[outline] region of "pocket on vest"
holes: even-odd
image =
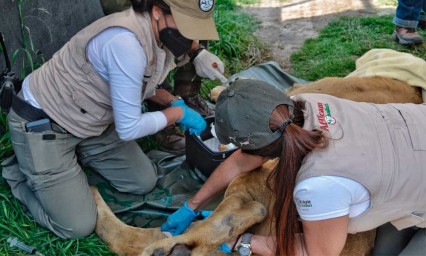
[[[398,110],[404,119],[408,129],[410,136],[412,144],[414,150],[426,150],[426,139],[424,127],[426,127],[426,105],[422,105],[408,104],[404,105],[396,104],[392,105]]]
[[[76,105],[80,107],[80,111],[85,114],[86,113],[90,114],[91,115],[97,119],[100,120],[104,117],[107,111],[107,108],[92,98],[84,92],[79,90],[75,91],[74,91],[72,96]]]

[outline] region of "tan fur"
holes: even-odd
[[[139,255],[149,244],[167,237],[157,228],[147,228],[143,229],[129,226],[120,221],[112,212],[103,199],[96,188],[92,187],[92,192],[96,202],[98,215],[97,220],[97,224],[95,230],[96,234],[104,241],[108,244],[109,248],[114,252],[121,255]]]
[[[381,77],[360,77],[337,78],[329,77],[310,83],[307,85],[295,85],[287,94],[290,96],[303,93],[320,93],[329,94],[338,97],[357,101],[377,103],[422,103],[422,98],[420,89],[417,87],[413,87],[405,82],[389,78]]]
[[[185,234],[175,237],[163,239],[163,235],[158,228],[150,229],[144,229],[127,226],[117,219],[96,191],[94,193],[98,209],[98,219],[96,229],[96,233],[108,244],[112,251],[124,255],[150,255],[190,255],[180,245],[185,245],[192,250],[191,255],[223,255],[215,249],[224,242],[247,230],[257,234],[266,235],[271,234],[272,220],[268,209],[272,204],[272,195],[265,185],[267,177],[276,164],[276,160],[271,160],[258,169],[235,178],[228,187],[223,200],[210,217],[193,225]],[[371,78],[327,78],[302,86],[293,88],[288,94],[293,95],[301,93],[324,93],[352,100],[379,103],[404,103],[408,102],[417,103],[422,103],[420,91],[401,81],[385,78],[373,77]],[[342,255],[369,255],[374,243],[375,230],[348,236]]]

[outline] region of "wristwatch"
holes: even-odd
[[[242,236],[242,238],[240,244],[237,248],[238,254],[239,252],[240,256],[249,256],[252,254],[251,247],[251,242],[252,234],[248,233],[244,233]]]
[[[182,99],[182,97],[178,95],[174,97],[173,96],[172,101],[171,99],[168,103],[168,106],[170,106],[175,102],[181,99]]]

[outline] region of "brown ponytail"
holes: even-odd
[[[259,155],[272,158],[277,157],[281,157],[278,166],[268,177],[268,186],[273,192],[275,196],[275,201],[273,207],[273,211],[275,219],[276,241],[276,255],[294,255],[296,251],[296,234],[301,232],[300,226],[297,220],[298,216],[296,207],[293,201],[293,192],[295,187],[296,177],[304,157],[313,150],[317,148],[322,148],[327,146],[328,140],[320,130],[315,130],[309,131],[302,128],[304,121],[304,112],[305,106],[304,102],[295,101],[294,104],[293,122],[286,127],[280,139],[261,149],[249,152],[245,151],[247,153]],[[269,125],[272,131],[278,130],[281,125],[290,118],[288,109],[286,105],[280,105],[272,112]]]
[[[272,190],[275,195],[275,202],[273,208],[275,216],[275,225],[277,246],[276,247],[276,255],[294,255],[296,251],[296,234],[301,232],[299,224],[297,220],[298,215],[293,199],[293,192],[296,184],[296,177],[304,157],[309,153],[316,148],[323,148],[328,144],[328,140],[320,130],[315,130],[309,131],[302,128],[299,122],[304,121],[302,109],[304,109],[304,102],[295,102],[294,123],[287,126],[282,136],[281,142],[282,148],[278,168],[268,176],[268,184],[273,185]],[[270,126],[272,130],[278,129],[281,124],[290,117],[287,107],[280,105],[272,114],[270,120]]]

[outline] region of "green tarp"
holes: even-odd
[[[183,205],[183,202],[187,200],[195,194],[203,184],[207,177],[203,176],[197,169],[191,169],[185,161],[186,156],[176,156],[165,152],[157,151],[152,151],[147,154],[157,166],[159,179],[157,185],[154,190],[143,196],[121,193],[114,189],[109,182],[94,172],[88,171],[87,173],[90,184],[97,186],[101,194],[114,213],[122,220],[128,224],[140,227],[158,227],[166,220],[167,216]],[[252,78],[265,81],[285,92],[295,83],[306,83],[307,81],[297,78],[286,73],[280,68],[276,62],[269,62],[252,67],[234,75],[229,79],[234,79],[238,77],[248,78]],[[213,210],[221,200],[223,195],[219,195],[208,203],[203,210]]]

